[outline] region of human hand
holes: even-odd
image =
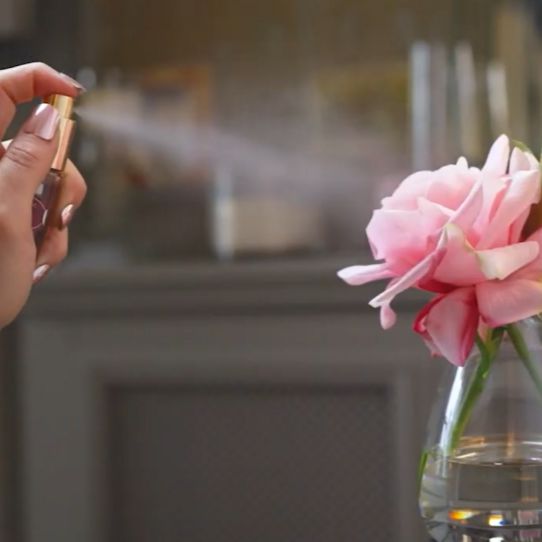
[[[58,146],[58,129],[59,116],[54,108],[43,103],[34,111],[13,140],[0,147],[0,328],[11,322],[18,314],[26,302],[33,284],[43,278],[49,270],[66,256],[68,241],[67,227],[75,211],[84,199],[86,188],[83,178],[71,162],[66,167],[55,207],[43,242],[38,253],[31,226],[32,201],[35,193],[49,171]],[[82,91],[82,87],[68,77],[43,64],[35,63],[0,71],[0,138],[4,133],[13,119],[17,104],[53,94],[62,94],[75,97]]]

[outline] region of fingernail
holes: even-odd
[[[45,103],[38,106],[26,123],[24,127],[25,132],[34,134],[42,139],[49,141],[53,139],[56,133],[59,124],[60,116],[56,109],[50,105]]]
[[[68,75],[64,73],[60,72],[59,75],[64,79],[70,83],[78,92],[80,94],[84,93],[88,90],[76,80]]]
[[[33,274],[33,283],[35,284],[43,279],[47,274],[50,270],[50,266],[46,264],[45,264],[36,268]]]
[[[66,228],[71,222],[74,216],[75,211],[75,207],[73,204],[69,204],[62,210],[61,215],[61,220],[62,228]]]

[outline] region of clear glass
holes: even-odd
[[[493,356],[482,356],[477,347],[464,368],[451,368],[445,376],[430,422],[428,439],[420,466],[420,488],[419,501],[422,515],[435,542],[464,542],[487,541],[497,542],[513,540],[534,542],[542,540],[542,390],[540,376],[542,372],[542,321],[537,317],[514,324],[514,335],[505,331]]]

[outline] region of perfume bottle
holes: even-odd
[[[59,134],[59,145],[50,170],[34,196],[32,207],[32,228],[36,245],[39,249],[45,236],[49,222],[49,211],[55,206],[59,185],[62,180],[64,170],[68,157],[69,150],[75,131],[75,123],[72,119],[74,104],[74,99],[70,97],[61,95],[52,95],[44,100],[60,113]]]

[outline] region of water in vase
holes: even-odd
[[[433,539],[437,542],[506,542],[510,541],[533,542],[542,541],[542,435],[531,440],[513,441],[487,437],[462,439],[461,445],[452,456],[446,458],[437,452],[429,453],[421,482],[420,499],[421,511]]]

